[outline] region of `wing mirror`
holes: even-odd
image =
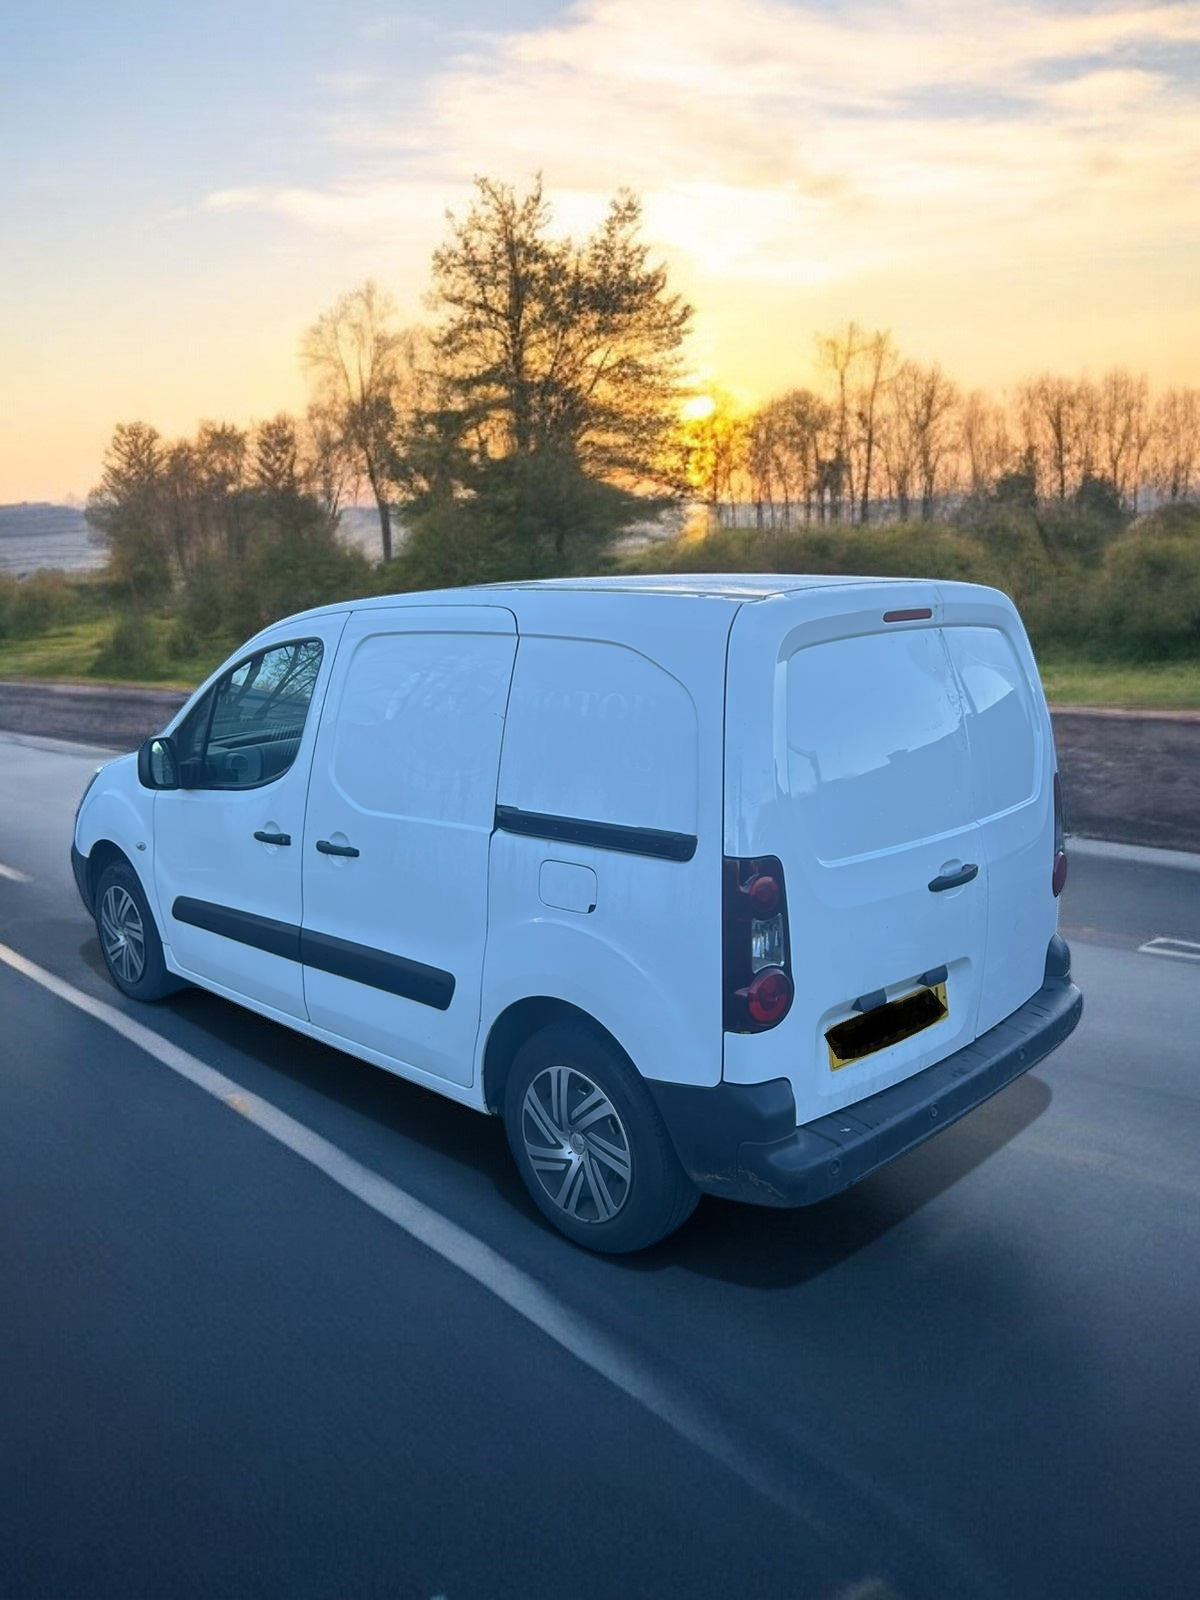
[[[146,788],[160,790],[171,790],[180,788],[179,763],[174,741],[168,734],[148,738],[139,749],[137,760],[138,781]]]

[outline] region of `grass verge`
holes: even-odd
[[[61,625],[33,638],[0,640],[0,680],[30,679],[121,686],[191,689],[225,658],[228,651],[220,644],[183,659],[171,660],[158,675],[117,677],[98,676],[93,665],[112,633],[114,614]]]
[[[1090,706],[1141,710],[1200,710],[1200,659],[1167,663],[1117,664],[1047,658],[1038,663],[1048,700],[1053,704]]]

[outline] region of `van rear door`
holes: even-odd
[[[981,1034],[1012,1013],[1035,993],[1043,982],[1046,948],[1057,926],[1057,906],[1052,887],[1054,843],[1053,777],[1056,765],[1051,724],[1031,650],[1017,614],[1005,596],[968,585],[942,585],[944,636],[963,699],[975,805],[988,874],[988,926],[977,1029]]]
[[[725,1035],[725,1077],[735,1082],[790,1078],[801,1123],[847,1106],[947,1056],[975,1039],[984,995],[989,921],[988,842],[981,824],[967,705],[943,626],[945,606],[936,585],[881,583],[812,587],[741,607],[731,630],[727,683],[725,852],[740,859],[775,855],[784,868],[795,997],[785,1020],[766,1033]],[[946,1014],[891,1044],[841,1051],[827,1036],[840,1025],[922,989],[932,991]]]

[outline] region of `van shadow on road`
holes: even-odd
[[[973,1112],[879,1174],[831,1201],[797,1210],[775,1210],[704,1197],[690,1222],[668,1240],[637,1255],[606,1258],[608,1264],[636,1274],[676,1269],[754,1289],[795,1288],[834,1268],[888,1233],[975,1170],[1036,1121],[1051,1104],[1051,1090],[1041,1078],[1025,1075]],[[541,1217],[527,1195],[514,1168],[499,1119],[485,1117],[205,991],[188,988],[159,1007],[132,1013],[304,1122],[313,1120],[286,1085],[352,1114],[389,1139],[369,1138],[370,1149],[351,1148],[351,1155],[382,1168],[384,1176],[408,1188],[404,1151],[416,1146],[444,1169],[470,1169],[490,1181],[502,1206],[544,1233],[549,1247],[573,1251]],[[100,978],[106,976],[95,937],[80,946],[80,957]],[[314,1130],[340,1143],[346,1130],[334,1112],[332,1123],[319,1119]],[[246,1059],[256,1065],[252,1076],[243,1070]],[[226,1061],[226,1052],[235,1052],[240,1062]]]
[[[817,1205],[793,1210],[773,1210],[704,1198],[694,1217],[676,1236],[648,1252],[621,1259],[634,1271],[652,1271],[668,1266],[754,1289],[797,1288],[836,1267],[890,1232],[989,1160],[1045,1113],[1053,1097],[1045,1081],[1027,1074],[930,1141],[842,1195]]]

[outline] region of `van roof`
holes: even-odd
[[[502,589],[537,590],[557,589],[651,593],[704,597],[710,596],[744,601],[767,598],[797,590],[852,584],[914,580],[880,579],[866,576],[765,574],[654,574],[599,577],[576,577],[501,583],[483,586],[490,590]]]
[[[922,580],[861,575],[803,575],[768,573],[702,574],[646,574],[594,577],[588,576],[505,582],[435,590],[401,592],[360,598],[313,608],[283,620],[296,621],[351,609],[356,611],[410,605],[449,605],[470,601],[495,604],[502,595],[567,593],[590,594],[607,593],[725,601],[737,606],[808,590],[839,587],[911,584]]]

